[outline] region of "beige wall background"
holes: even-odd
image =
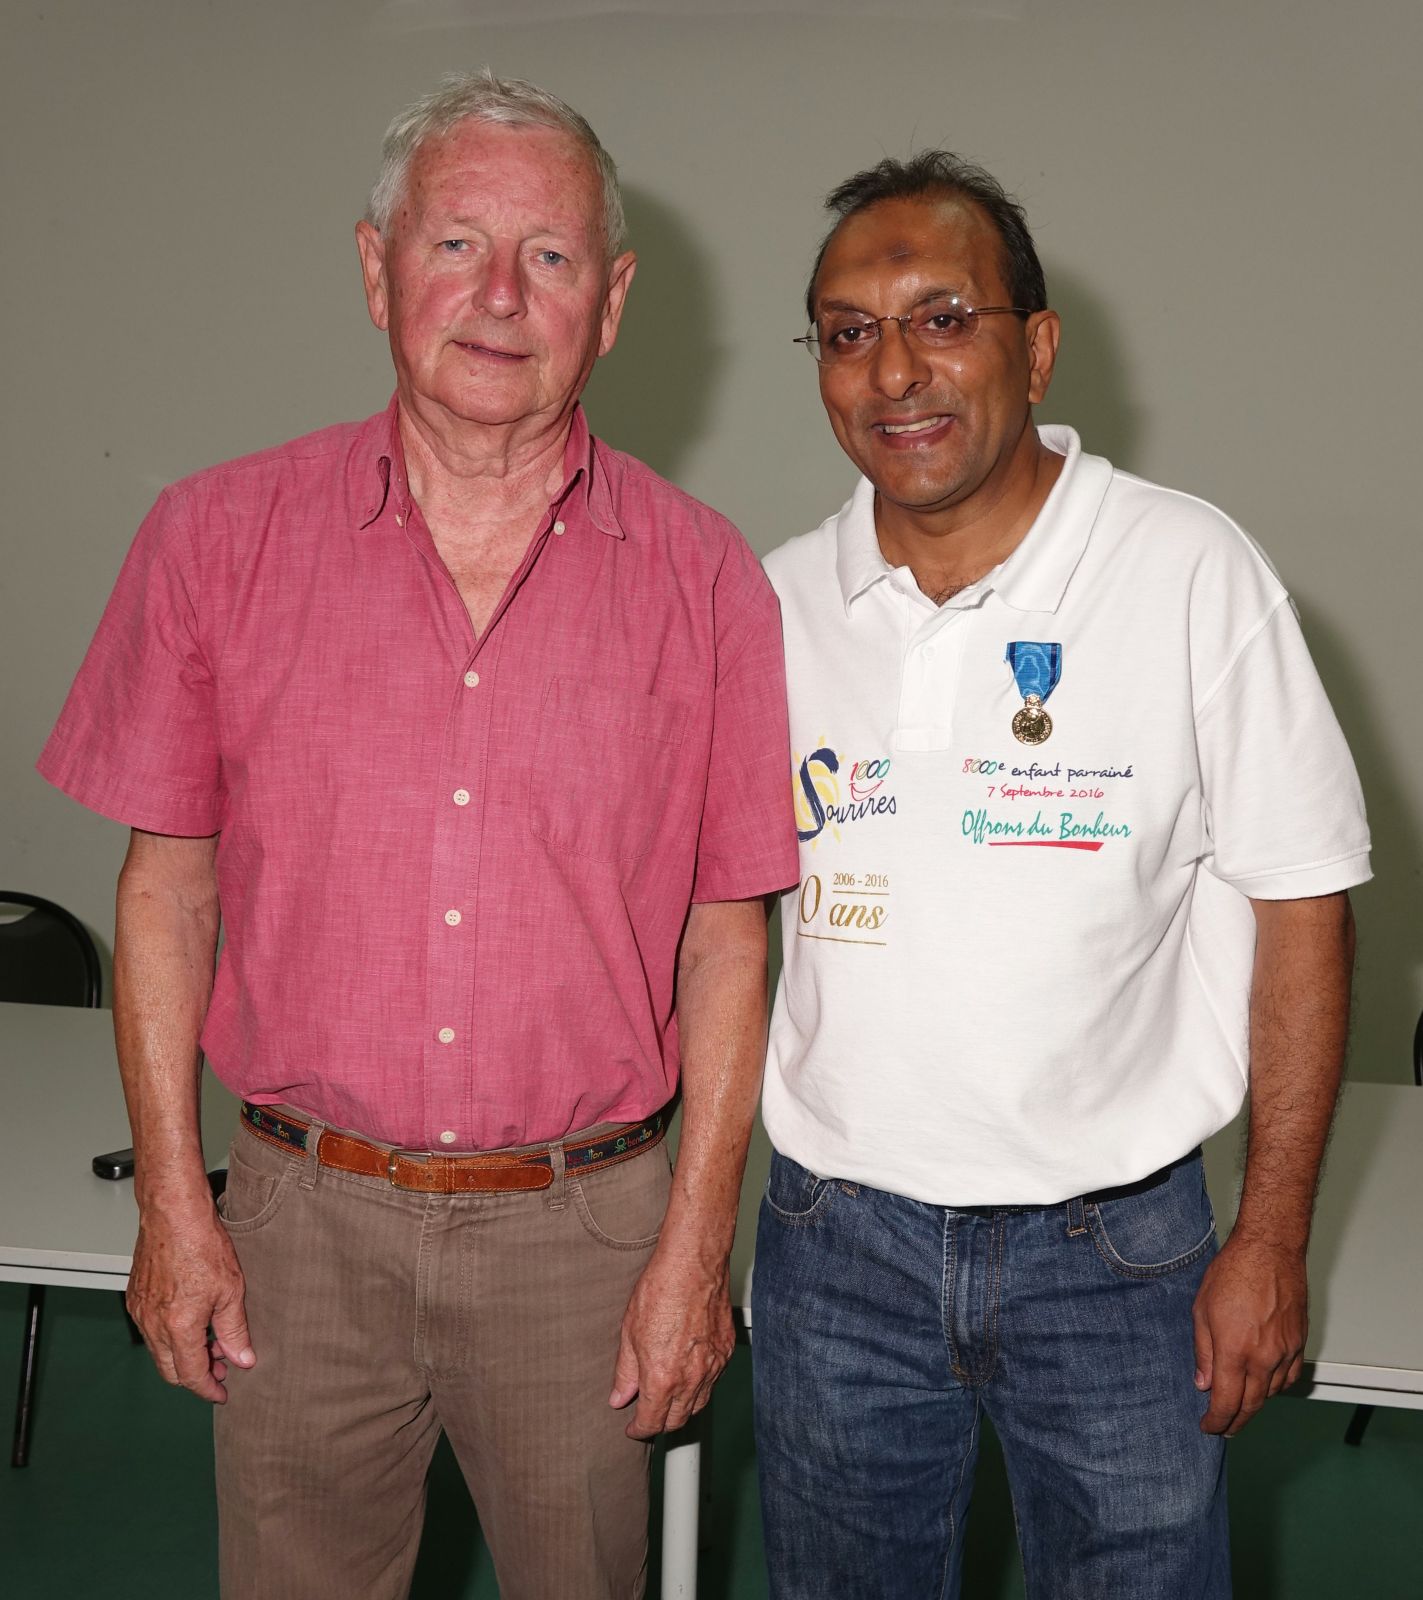
[[[585,111],[621,165],[640,267],[621,343],[596,374],[587,399],[596,430],[732,516],[762,553],[836,509],[853,479],[821,415],[810,363],[790,343],[827,188],[882,155],[940,142],[983,162],[1026,202],[1065,329],[1061,364],[1044,418],[1074,423],[1089,451],[1222,504],[1264,543],[1297,599],[1309,640],[1362,770],[1374,832],[1376,880],[1355,895],[1360,932],[1353,1075],[1403,1080],[1423,992],[1423,705],[1415,384],[1423,356],[1415,289],[1423,241],[1418,175],[1423,129],[1423,11],[1414,0],[1059,0],[874,0],[716,5],[650,0],[614,8],[594,0],[48,0],[7,6],[0,22],[0,143],[5,169],[3,519],[0,525],[0,882],[65,902],[110,946],[113,884],[126,836],[47,788],[32,769],[139,520],[163,484],[200,467],[381,406],[391,388],[387,352],[365,316],[351,236],[391,114],[447,70],[483,64],[545,83]]]

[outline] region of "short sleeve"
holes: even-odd
[[[751,898],[783,890],[798,881],[799,863],[789,773],[789,734],[784,661],[779,609],[775,594],[745,542],[737,534],[730,545],[715,586],[717,673],[711,748],[692,899],[699,903]]]
[[[1368,880],[1370,843],[1361,788],[1350,753],[1310,657],[1294,610],[1287,598],[1280,600],[1248,641],[1197,716],[1197,736],[1212,855],[1205,863],[1209,870],[1247,896],[1260,899],[1304,898],[1336,892]]]
[[[41,775],[76,801],[118,822],[146,831],[189,836],[206,836],[221,829],[221,775],[214,718],[214,679],[200,639],[196,561],[183,498],[172,489],[165,491],[143,523],[128,554],[93,641],[37,766]]]

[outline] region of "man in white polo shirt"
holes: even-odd
[[[1369,877],[1367,828],[1354,769],[1283,588],[1253,542],[1213,506],[1116,471],[1063,427],[1034,428],[1031,409],[1048,391],[1060,329],[1022,212],[989,175],[940,151],[856,174],[828,198],[835,219],[810,280],[808,344],[835,436],[865,476],[837,516],[767,558],[785,624],[802,882],[784,902],[784,970],[771,1033],[764,1116],[776,1152],[758,1232],[754,1309],[758,1451],[775,1600],[956,1596],[982,1407],[1002,1440],[1030,1595],[1037,1600],[1211,1600],[1230,1594],[1223,1441],[1298,1373],[1306,1329],[1305,1250],[1315,1183],[1341,1070],[1354,935],[1346,890]],[[1239,1109],[1248,1081],[1253,1095],[1248,1165],[1237,1225],[1218,1253],[1197,1147]]]

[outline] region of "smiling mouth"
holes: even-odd
[[[459,348],[471,354],[511,361],[520,361],[526,358],[526,353],[501,349],[480,343],[463,341],[454,341]]]
[[[889,437],[900,437],[921,434],[945,426],[953,420],[952,414],[943,414],[909,421],[901,423],[883,422],[874,424],[875,430]]]

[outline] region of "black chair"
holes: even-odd
[[[1373,1405],[1360,1404],[1355,1407],[1344,1437],[1345,1444],[1356,1447],[1360,1445],[1374,1410]],[[1423,1088],[1423,1013],[1421,1013],[1413,1037],[1413,1073],[1416,1086]]]
[[[21,908],[26,914],[0,923],[0,1001],[98,1008],[101,1000],[101,970],[97,951],[89,933],[71,913],[49,900],[19,892],[0,891],[0,910]],[[28,1293],[11,1466],[26,1466],[33,1410],[38,1348],[45,1298],[44,1285],[31,1284]]]

